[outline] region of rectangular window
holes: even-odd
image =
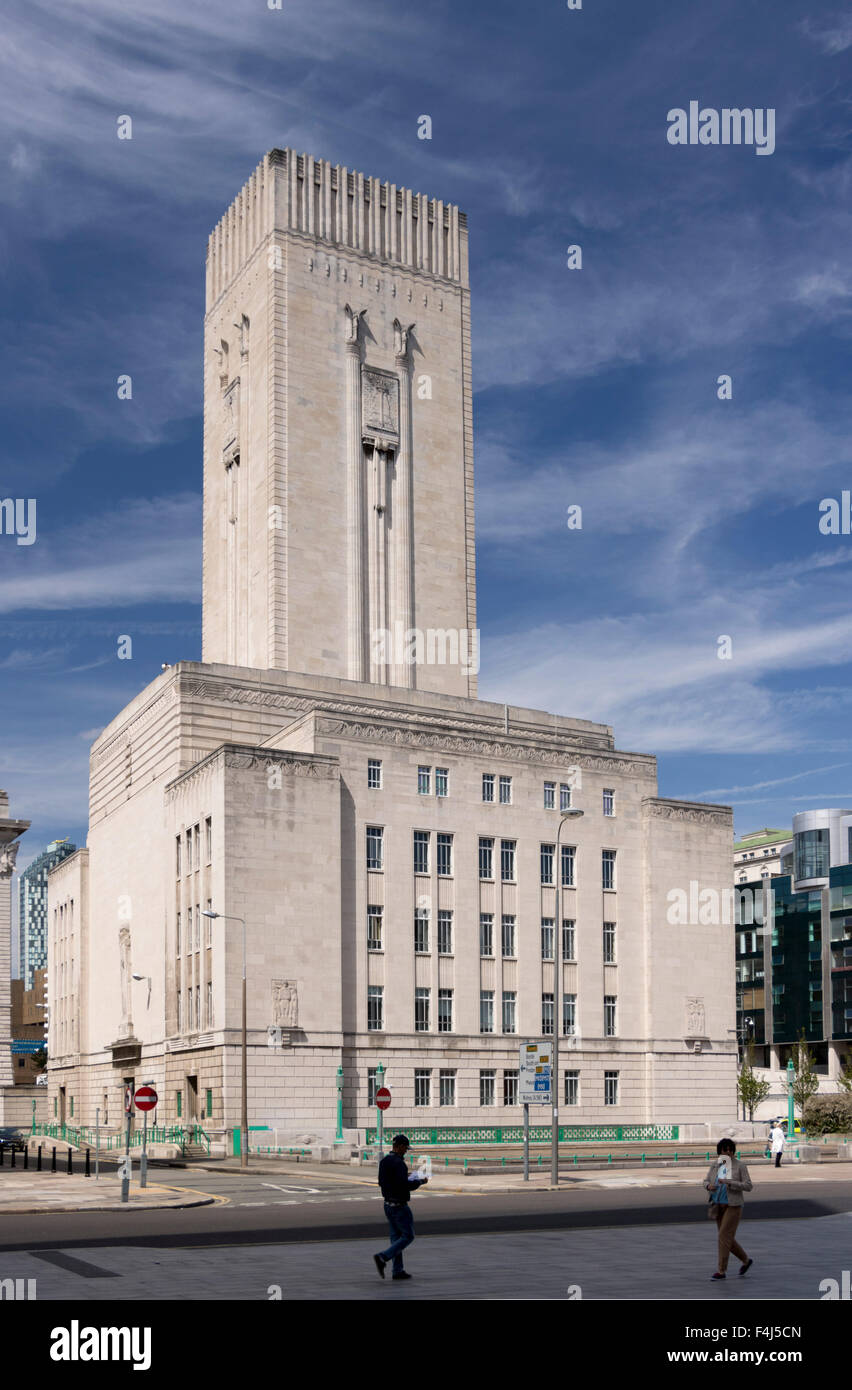
[[[449,793],[448,786],[448,780],[449,774],[447,768],[435,768],[435,786],[436,796],[441,797],[447,797]]]
[[[494,953],[493,928],[494,918],[492,913],[480,913],[480,957],[493,957]]]
[[[568,1106],[575,1106],[579,1105],[579,1071],[566,1071],[564,1074],[564,1104]]]
[[[554,1029],[554,997],[553,993],[542,993],[542,1027],[541,1031],[543,1036],[552,1036]]]
[[[181,864],[182,838],[180,834],[176,838],[176,877],[181,878]]]
[[[438,954],[447,956],[453,954],[452,932],[453,918],[453,910],[438,910]]]
[[[604,1076],[604,1104],[608,1106],[614,1106],[618,1104],[618,1087],[619,1073],[616,1071],[605,1071]]]
[[[439,1106],[456,1106],[456,1070],[442,1069],[439,1074]]]
[[[176,952],[177,956],[181,956],[181,913],[178,911],[176,918]]]
[[[514,914],[504,914],[501,920],[501,953],[504,958],[514,958],[516,954],[516,918]]]
[[[515,881],[515,864],[516,840],[501,840],[501,881]]]
[[[74,1098],[72,1095],[70,1098],[70,1117],[73,1118],[74,1116]]]
[[[415,1032],[428,1032],[430,1027],[430,996],[431,992],[428,987],[416,987],[415,992]]]
[[[193,1029],[193,993],[191,985],[187,991],[187,1028],[190,1033]]]
[[[605,964],[615,964],[616,922],[603,922],[603,960]]]
[[[544,809],[555,809],[555,798],[556,784],[553,782],[544,782],[544,802],[543,800]]]
[[[415,1107],[427,1107],[431,1105],[431,1071],[426,1069],[417,1069],[414,1074],[415,1080],[415,1092],[414,1103]]]
[[[516,991],[504,991],[502,995],[502,1032],[505,1034],[514,1034],[516,1031]]]
[[[367,870],[383,870],[383,827],[367,826],[366,830],[367,842]]]
[[[484,990],[480,992],[480,1033],[494,1033],[494,990]]]
[[[211,1119],[213,1111],[212,1089],[206,1089],[205,1103],[206,1117]]]
[[[197,902],[195,912],[195,949],[196,951],[200,950],[201,940],[201,913],[200,906]]]
[[[369,1108],[374,1108],[376,1104],[376,1094],[379,1087],[378,1075],[378,1071],[377,1067],[368,1067],[367,1072],[367,1104]]]
[[[438,832],[437,837],[437,870],[438,876],[448,877],[452,876],[452,860],[453,834]]]
[[[414,927],[415,945],[415,953],[420,954],[429,954],[429,909],[418,907],[415,911]]]
[[[561,879],[562,887],[575,887],[575,855],[576,847],[571,845],[563,845],[561,848]]]
[[[370,985],[367,992],[367,1026],[369,1031],[383,1031],[383,986]]]
[[[494,839],[487,837],[479,837],[479,879],[493,879],[493,859]]]
[[[414,874],[429,874],[429,842],[430,836],[428,831],[415,830],[413,838]]]
[[[193,833],[191,827],[186,830],[186,865],[185,872],[190,873],[193,867]]]
[[[176,1115],[179,1120],[182,1116],[182,1103],[183,1097],[181,1091],[177,1091],[175,1094],[176,1098]]]
[[[425,766],[418,766],[418,793],[422,795],[428,795],[431,791],[431,767]]]
[[[512,1106],[518,1104],[518,1097],[519,1075],[517,1070],[505,1070],[503,1074],[503,1102],[504,1106]]]
[[[554,919],[548,918],[541,918],[541,958],[546,961],[553,960],[554,956]]]
[[[213,1026],[213,989],[212,982],[208,981],[206,987],[206,1025],[208,1028]]]
[[[210,864],[212,860],[212,819],[208,817],[205,821],[205,851],[206,863]]]
[[[480,1107],[494,1106],[496,1102],[496,1071],[492,1069],[480,1070],[479,1078]]]
[[[564,994],[562,1002],[562,1030],[563,1036],[574,1036],[576,1033],[576,994]]]
[[[570,784],[563,784],[560,784],[560,810],[563,812],[571,809],[571,801],[572,789]]]
[[[382,785],[382,762],[378,759],[368,759],[368,789],[381,789]]]
[[[453,989],[438,989],[438,1033],[448,1033],[453,1031]]]
[[[612,850],[602,850],[602,887],[606,890],[611,890],[615,888],[615,869],[616,851]]]
[[[202,1026],[201,1003],[200,984],[196,984],[195,991],[195,1006],[196,1026],[199,1030]]]
[[[494,802],[494,785],[495,781],[494,774],[483,774],[482,779],[482,802]]]
[[[511,804],[512,798],[512,776],[500,775],[499,780],[499,800],[501,804]]]
[[[183,1026],[182,991],[178,988],[176,999],[177,1032],[183,1032]]]
[[[541,877],[541,884],[544,886],[553,885],[554,881],[554,861],[555,845],[551,844],[541,844],[540,855]]]
[[[615,815],[614,803],[615,795],[614,789],[608,788],[603,788],[603,814],[607,817],[611,817]]]
[[[193,909],[190,904],[187,909],[186,924],[186,949],[187,953],[191,952],[193,948]]]
[[[375,905],[368,905],[367,936],[368,951],[381,951],[383,947],[383,935],[382,931],[383,923],[383,907]]]
[[[576,959],[575,950],[575,923],[573,919],[563,919],[562,926],[562,957],[563,961],[573,961]]]
[[[616,996],[604,996],[604,1033],[606,1037],[616,1037],[617,1029],[616,1004]]]

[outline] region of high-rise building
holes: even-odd
[[[35,970],[46,968],[47,960],[47,880],[49,871],[77,849],[68,839],[58,839],[51,842],[41,854],[19,875],[19,973],[27,991],[33,988]]]
[[[120,1113],[121,1088],[139,1078],[157,1083],[160,1123],[196,1120],[218,1133],[239,1124],[242,960],[245,941],[251,1122],[288,1133],[333,1133],[340,1077],[346,1131],[368,1129],[379,1076],[393,1087],[394,1125],[518,1126],[519,1044],[559,1031],[559,1100],[570,1123],[638,1128],[733,1117],[736,1056],[729,925],[672,918],[669,895],[698,883],[718,897],[730,885],[731,809],[659,798],[654,757],[619,750],[607,724],[478,700],[467,220],[457,207],[289,150],[274,150],[259,165],[209,239],[205,331],[203,662],[172,665],[111,722],[92,747],[89,844],[50,872],[50,1089],[56,1117]]]

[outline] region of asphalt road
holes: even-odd
[[[0,1215],[0,1251],[119,1246],[186,1248],[231,1245],[265,1245],[374,1237],[383,1224],[382,1202],[373,1182],[298,1174],[234,1174],[158,1168],[151,1179],[227,1198],[225,1203],[183,1210]],[[423,1190],[414,1198],[418,1231],[422,1236],[662,1225],[705,1221],[703,1195],[698,1184],[602,1189],[576,1183],[556,1192],[472,1194]],[[748,1202],[748,1222],[821,1217],[852,1211],[852,1183],[847,1179],[805,1182],[792,1175],[789,1182],[774,1184],[771,1191],[752,1193]]]

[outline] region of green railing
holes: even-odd
[[[99,1133],[94,1128],[65,1125],[58,1123],[36,1123],[31,1130],[33,1134],[64,1141],[79,1149],[87,1147],[94,1148],[99,1138],[101,1150],[123,1152],[127,1142],[125,1132],[113,1133],[102,1128]],[[149,1126],[147,1132],[147,1145],[171,1143],[184,1147],[187,1143],[205,1144],[208,1156],[210,1151],[210,1138],[199,1125],[185,1127],[177,1126]],[[141,1148],[143,1141],[143,1128],[132,1128],[130,1135],[130,1148]]]
[[[523,1125],[517,1126],[423,1128],[416,1126],[403,1126],[412,1145],[476,1145],[522,1143],[524,1138]],[[567,1125],[559,1127],[559,1142],[640,1142],[677,1140],[679,1136],[679,1125],[627,1125],[597,1126]],[[531,1143],[546,1143],[551,1141],[551,1126],[530,1125],[529,1135]],[[378,1141],[378,1129],[373,1127],[366,1130],[366,1144],[371,1145]],[[386,1123],[384,1130],[386,1141],[392,1132]]]

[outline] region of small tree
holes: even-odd
[[[838,1083],[842,1090],[848,1093],[852,1092],[852,1054],[848,1054],[845,1059],[844,1063],[838,1078]]]
[[[750,1038],[743,1057],[737,1081],[737,1090],[739,1098],[747,1111],[749,1120],[753,1120],[756,1107],[765,1099],[771,1088],[770,1083],[756,1076],[753,1068],[754,1052],[754,1044]]]
[[[809,1098],[817,1092],[819,1083],[813,1064],[815,1059],[808,1048],[803,1028],[798,1042],[795,1046],[793,1092],[794,1100],[803,1116]]]

